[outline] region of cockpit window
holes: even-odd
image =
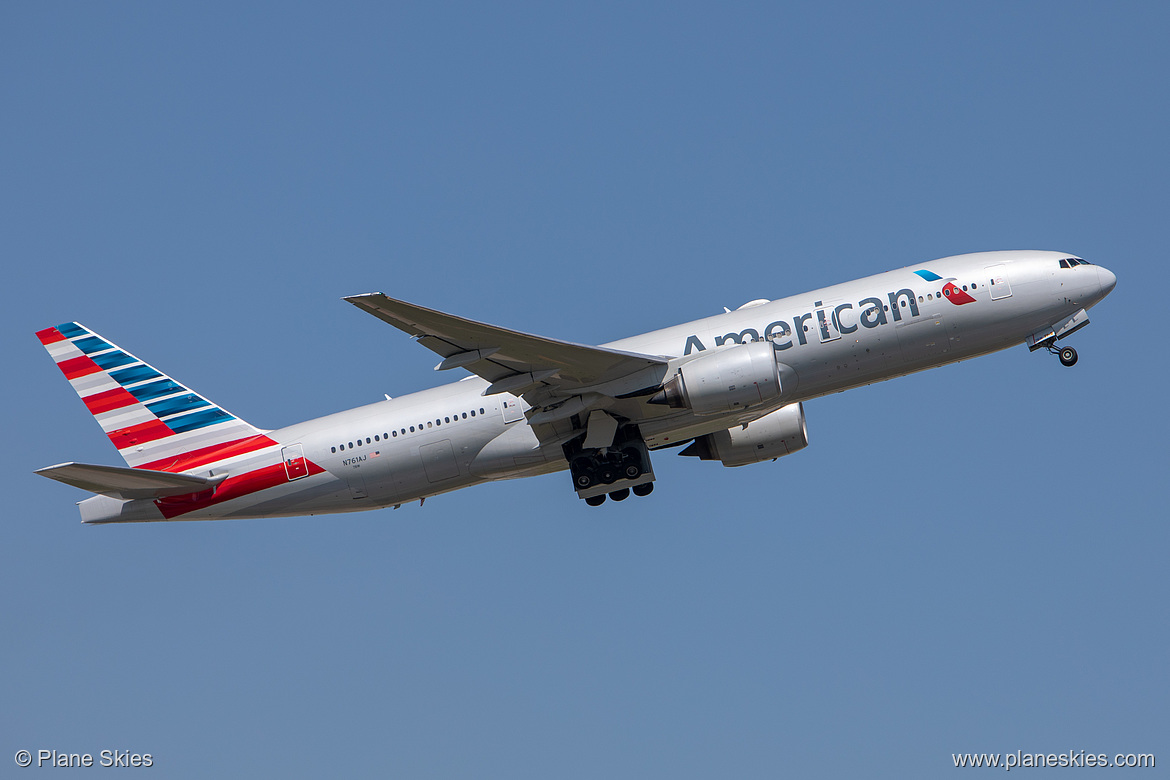
[[[1069,260],[1067,259],[1063,259],[1061,260],[1060,261],[1060,267],[1063,268],[1070,268]]]

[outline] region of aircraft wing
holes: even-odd
[[[508,392],[523,396],[534,406],[550,398],[594,393],[621,398],[623,393],[634,394],[661,381],[668,363],[667,358],[572,343],[524,333],[466,319],[388,297],[379,292],[345,297],[349,302],[410,335],[444,359],[435,369],[465,368],[490,382],[483,395]]]
[[[159,498],[196,493],[213,488],[228,475],[224,474],[214,478],[206,478],[190,475],[133,468],[105,466],[70,462],[40,469],[34,473],[92,492],[120,499]]]

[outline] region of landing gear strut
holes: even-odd
[[[1053,344],[1047,344],[1046,349],[1051,353],[1057,355],[1062,365],[1069,367],[1073,366],[1078,361],[1078,355],[1075,349],[1071,346],[1067,346],[1058,348]]]

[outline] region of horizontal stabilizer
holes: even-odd
[[[226,478],[225,474],[211,478],[142,469],[85,464],[71,462],[39,469],[35,473],[94,493],[124,500],[135,499],[161,498],[196,493],[213,488]]]

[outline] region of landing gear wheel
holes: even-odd
[[[642,473],[641,467],[632,463],[625,466],[624,472],[626,479],[635,479],[640,476]]]
[[[1058,357],[1063,366],[1069,367],[1073,366],[1078,360],[1078,355],[1075,349],[1071,347],[1064,347],[1059,350]]]
[[[606,497],[605,493],[600,495],[592,496],[585,499],[587,505],[594,507],[601,506],[605,501]]]
[[[653,491],[654,486],[653,482],[643,483],[632,488],[634,495],[641,497],[648,495]]]
[[[617,478],[617,472],[613,467],[605,466],[598,473],[598,480],[605,484],[612,484]]]
[[[623,488],[608,494],[609,498],[614,501],[622,501],[629,497],[630,493],[629,488]]]
[[[575,481],[578,489],[584,489],[590,487],[594,482],[593,478],[589,475],[583,473],[578,475]]]

